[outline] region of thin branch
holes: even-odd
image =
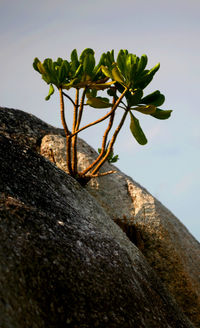
[[[75,177],[77,173],[77,135],[75,135],[72,139],[72,169],[74,173]],[[79,101],[79,89],[76,89],[76,96],[74,106],[74,113],[73,122],[72,133],[74,133],[76,128],[77,120],[78,111]]]
[[[72,137],[85,129],[92,126],[97,124],[103,121],[111,115],[115,110],[118,106],[125,94],[128,89],[126,87],[121,95],[112,107],[110,111],[106,115],[99,119],[91,123],[90,123],[76,131],[75,133],[71,134],[70,138],[71,137]]]
[[[60,101],[60,105],[61,119],[62,123],[65,133],[65,134],[67,137],[70,133],[68,129],[67,124],[65,120],[64,105],[62,90],[62,88],[59,88]]]
[[[70,100],[75,107],[75,103],[71,97],[62,91],[62,94]]]
[[[91,173],[91,175],[95,174],[101,167],[104,164],[112,150],[113,146],[114,143],[120,130],[121,130],[121,126],[122,127],[128,113],[128,110],[126,110],[117,128],[116,129],[110,142],[106,153],[102,160],[99,163],[96,167]]]
[[[126,108],[127,107],[125,103],[122,101],[121,102],[125,107]]]
[[[115,111],[113,111],[110,117],[109,123],[107,129],[106,129],[104,134],[103,137],[102,142],[102,146],[101,151],[99,155],[93,163],[87,167],[84,171],[80,172],[80,175],[84,175],[85,174],[89,171],[100,161],[103,156],[105,152],[105,148],[108,134],[110,131],[112,127],[114,119]],[[113,104],[114,106],[115,99],[113,96]]]
[[[87,87],[85,87],[83,91],[83,92],[80,103],[79,113],[75,129],[74,133],[78,134],[76,133],[78,133],[77,131],[79,128],[82,117],[83,110],[85,97],[87,91]]]
[[[71,138],[72,137],[82,131],[85,130],[85,129],[97,124],[103,121],[107,118],[112,114],[112,111],[111,111],[108,113],[103,117],[95,121],[84,126],[78,130],[74,133],[71,134]]]
[[[101,152],[102,156],[100,157],[102,157],[105,151],[107,139],[109,133],[112,127],[114,119],[115,111],[113,111],[111,115],[107,129],[105,131],[104,136],[103,134],[102,145]],[[115,97],[113,97],[113,103],[112,103],[114,107],[115,101]],[[117,106],[115,109],[116,111]]]
[[[72,133],[75,132],[77,121],[78,110],[79,104],[79,89],[76,89],[76,95],[74,105],[74,113],[73,120]]]
[[[69,135],[68,135],[66,139],[66,144],[67,160],[67,165],[69,173],[72,176],[74,176],[72,168],[71,157],[71,139]]]
[[[116,170],[112,170],[110,171],[109,171],[101,173],[93,174],[85,176],[88,177],[93,178],[96,177],[105,176],[109,174],[112,174],[118,172]]]
[[[73,176],[73,173],[71,165],[71,142],[70,133],[67,126],[65,119],[64,106],[63,96],[62,92],[62,88],[59,88],[60,100],[60,105],[61,119],[63,127],[65,132],[66,140],[66,157],[68,170],[70,175]]]

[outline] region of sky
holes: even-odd
[[[75,0],[71,1],[63,0],[0,0],[0,42],[1,46],[0,57],[0,106],[19,109],[28,112],[57,127],[61,127],[59,112],[59,99],[56,93],[48,102],[44,99],[48,92],[48,87],[37,72],[32,69],[33,58],[38,57],[42,62],[47,56],[55,60],[59,57],[69,59],[72,50],[76,48],[79,54],[86,48],[93,48],[98,62],[101,53],[114,49],[116,56],[120,49],[126,49],[140,57],[143,53],[148,55],[148,69],[160,62],[161,66],[150,85],[145,89],[145,95],[155,90],[159,90],[167,97],[161,108],[173,110],[171,118],[165,121],[157,120],[151,117],[138,114],[138,118],[148,140],[148,144],[144,146],[138,145],[131,135],[128,121],[119,135],[114,151],[121,158],[117,163],[118,168],[142,185],[174,213],[193,235],[200,242],[200,214],[199,210],[200,196],[199,188],[200,184],[200,107],[199,103],[200,87],[200,44],[199,40],[200,32],[200,0],[170,0],[166,1],[156,0],[83,0]],[[92,146],[97,149],[103,133],[102,126],[86,131],[79,135]],[[100,115],[98,110],[87,110],[84,117],[87,122]],[[71,105],[66,103],[66,113],[70,121]]]

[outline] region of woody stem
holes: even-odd
[[[77,135],[76,135],[72,137],[72,169],[74,173],[75,177],[77,173]],[[72,133],[74,133],[76,128],[77,120],[78,111],[79,101],[79,89],[76,89],[76,96],[74,106],[74,113],[73,122]]]
[[[112,107],[110,111],[106,115],[99,119],[77,130],[76,128],[76,132],[71,134],[71,138],[75,135],[87,128],[97,124],[103,121],[111,115],[115,110],[117,108],[121,101],[128,89],[126,87],[121,95]]]
[[[115,111],[113,111],[110,117],[109,123],[107,128],[104,133],[102,142],[102,146],[101,151],[99,155],[94,162],[90,165],[83,171],[79,174],[81,175],[83,175],[85,174],[89,171],[100,161],[104,154],[105,150],[106,143],[108,134],[112,127],[114,119]],[[114,101],[115,101],[113,97],[113,104],[114,106]]]
[[[61,120],[64,130],[66,138],[66,153],[67,167],[70,175],[73,176],[73,173],[71,165],[71,143],[70,132],[69,132],[65,118],[64,107],[64,102],[63,97],[62,88],[59,88],[60,102],[60,106]]]
[[[122,127],[128,113],[128,110],[126,110],[122,117],[122,118],[117,128],[116,129],[110,142],[106,153],[105,155],[99,163],[91,173],[91,175],[94,175],[101,167],[105,162],[110,154],[112,150],[113,146],[114,143],[116,139],[118,134]]]
[[[87,91],[87,87],[85,87],[85,90],[84,88],[82,96],[81,98],[79,112],[76,124],[74,133],[70,136],[72,137],[78,133],[80,131],[78,131],[82,117],[83,110],[85,97]]]

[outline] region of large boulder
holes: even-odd
[[[135,243],[143,253],[150,264],[156,271],[169,290],[185,313],[196,326],[200,328],[200,245],[197,240],[193,237],[181,222],[164,206],[144,188],[134,181],[111,164],[106,163],[101,171],[103,172],[116,170],[116,173],[102,177],[92,179],[85,188],[92,194],[107,213],[127,234],[130,240]],[[50,149],[53,152],[56,165],[63,170],[67,172],[66,163],[66,151],[65,138],[60,135],[47,135],[42,139],[41,146],[41,154],[51,160],[51,154]],[[88,165],[92,163],[97,156],[96,151],[82,140],[78,140],[78,150],[79,170],[85,169]]]
[[[0,231],[1,235],[0,258],[0,328],[50,327],[120,327],[149,328],[154,327],[173,328],[177,327],[184,328],[193,326],[183,313],[138,248],[134,245],[90,193],[66,173],[37,153],[41,139],[47,133],[54,133],[53,128],[34,117],[19,111],[0,109],[0,211]]]

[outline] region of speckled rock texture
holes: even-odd
[[[145,189],[112,165],[106,163],[101,172],[113,170],[117,170],[117,173],[96,179],[92,179],[86,187],[86,188],[95,198],[113,220],[118,223],[128,236],[137,246],[143,253],[150,264],[156,271],[187,316],[195,323],[196,327],[200,327],[200,245],[179,220],[165,207]],[[41,146],[41,153],[50,159],[50,148],[53,152],[55,161],[58,167],[66,171],[66,165],[65,138],[58,135],[47,135],[42,139]],[[78,144],[79,156],[79,170],[86,168],[97,156],[97,152],[88,145],[83,140],[79,140]]]
[[[54,129],[35,117],[20,111],[9,109],[0,108],[0,266],[0,328],[24,328],[57,327],[92,328],[90,327],[179,328],[194,327],[183,313],[138,248],[134,245],[89,192],[68,175],[42,156],[37,153],[42,137],[47,133],[59,133]]]

